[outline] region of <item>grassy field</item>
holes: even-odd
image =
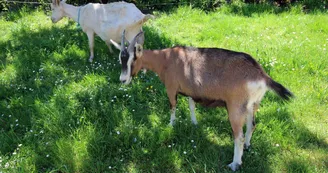
[[[1,15],[0,23],[0,172],[187,172],[231,172],[226,166],[233,160],[233,141],[231,127],[224,109],[207,109],[197,105],[196,115],[199,122],[197,127],[192,125],[189,115],[188,102],[185,97],[178,97],[177,124],[173,127],[169,127],[169,104],[164,86],[154,73],[139,74],[130,86],[122,86],[119,81],[120,65],[118,61],[118,51],[111,55],[106,45],[97,37],[94,63],[88,63],[89,52],[86,34],[76,29],[76,24],[65,19],[54,26],[47,15],[42,11],[22,9],[22,10]],[[238,13],[226,7],[218,11],[206,13],[186,7],[166,13],[155,13],[156,19],[148,22],[144,28],[146,39],[145,48],[156,49],[180,45],[189,45],[201,47],[219,47],[250,53],[262,65],[271,77],[291,90],[296,96],[290,103],[284,103],[271,92],[267,93],[256,116],[257,126],[252,139],[252,150],[244,153],[241,172],[328,172],[328,25],[328,15],[323,13],[303,14],[296,8],[288,12],[271,13],[270,10],[257,12]]]

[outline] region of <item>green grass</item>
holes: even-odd
[[[173,128],[169,127],[169,105],[164,86],[153,72],[139,73],[130,86],[122,86],[119,81],[120,66],[118,60],[118,51],[111,55],[104,42],[96,38],[95,62],[91,64],[87,61],[89,54],[87,38],[85,34],[77,30],[74,23],[64,20],[54,26],[43,11],[29,11],[25,9],[18,12],[3,14],[0,21],[0,172],[231,172],[226,166],[233,160],[233,142],[231,130],[225,109],[208,109],[198,106],[196,112],[199,123],[198,127],[193,126],[190,119],[187,99],[183,97],[178,98],[177,123]],[[249,53],[262,64],[268,74],[291,90],[296,96],[290,103],[284,103],[271,92],[267,93],[256,116],[257,126],[252,139],[252,151],[244,153],[241,172],[328,172],[328,59],[327,55],[328,39],[328,15],[324,13],[308,14],[293,11],[280,13],[264,12],[247,15],[232,12],[229,8],[225,7],[218,11],[206,13],[188,8],[180,8],[169,13],[156,13],[157,19],[148,22],[144,29],[146,36],[145,48],[156,49],[178,45],[189,45],[203,47],[220,47]]]

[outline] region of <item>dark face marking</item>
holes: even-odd
[[[253,114],[252,124],[253,126],[253,131],[256,125],[255,118],[255,117]]]
[[[125,50],[121,51],[121,56],[120,56],[122,64],[122,72],[126,72],[127,70],[128,61],[129,57],[129,53],[128,53],[127,49],[123,49]]]

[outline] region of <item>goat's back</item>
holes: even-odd
[[[139,23],[144,19],[145,15],[132,3],[120,2],[114,2],[112,3],[104,4],[94,3],[90,3],[85,6],[81,13],[81,26],[91,29],[99,36],[105,41],[109,41],[109,39],[116,41],[120,41],[121,35],[124,29],[128,31],[126,36],[129,41],[131,41],[131,37],[133,38],[140,29],[143,23]]]

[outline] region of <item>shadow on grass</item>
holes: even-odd
[[[54,27],[34,32],[24,30],[14,33],[14,40],[0,45],[1,48],[6,47],[6,53],[10,53],[14,57],[11,63],[6,61],[4,56],[1,60],[6,69],[10,63],[14,66],[16,78],[6,85],[1,86],[0,105],[1,113],[6,114],[0,120],[1,134],[0,152],[5,154],[12,153],[20,142],[31,146],[39,156],[36,160],[37,169],[42,171],[47,170],[59,170],[63,172],[104,172],[113,170],[119,172],[134,170],[142,172],[204,172],[208,170],[212,172],[231,172],[225,166],[232,161],[233,153],[233,140],[231,134],[231,129],[226,112],[222,109],[209,109],[199,108],[198,113],[203,116],[198,127],[193,126],[190,121],[188,108],[183,98],[179,98],[177,117],[178,122],[174,128],[167,127],[169,116],[169,105],[163,84],[159,80],[152,72],[138,75],[138,79],[134,79],[132,85],[127,87],[120,84],[118,80],[120,71],[120,66],[118,62],[118,51],[110,55],[106,45],[97,37],[95,49],[95,62],[91,64],[87,62],[89,54],[87,39],[85,34],[72,28],[70,24],[62,28]],[[277,154],[277,150],[266,136],[255,137],[256,142],[252,142],[253,151],[244,153],[242,172],[270,172],[270,166],[267,161],[269,156]],[[276,119],[299,133],[300,137],[295,139],[287,130],[285,135],[303,148],[311,144],[323,149],[327,148],[327,144],[307,129],[293,122],[289,113],[285,111],[278,113],[273,110],[271,115],[259,119],[259,124],[265,124],[272,119]],[[61,146],[66,144],[65,140],[77,138],[76,143],[80,142],[81,136],[76,135],[81,129],[91,125],[94,129],[86,148],[88,157],[80,166],[76,164],[74,149],[77,144],[73,143],[70,149],[65,148],[59,152]],[[171,40],[149,26],[144,28],[146,36],[145,48],[156,49],[170,47],[180,43]],[[20,125],[16,127],[15,118],[19,119]],[[45,153],[51,153],[52,157],[45,158]],[[254,131],[254,136],[261,132]],[[55,156],[61,152],[63,156]],[[14,120],[9,115],[15,116]],[[48,146],[47,141],[52,141]],[[273,129],[278,127],[269,127]]]

